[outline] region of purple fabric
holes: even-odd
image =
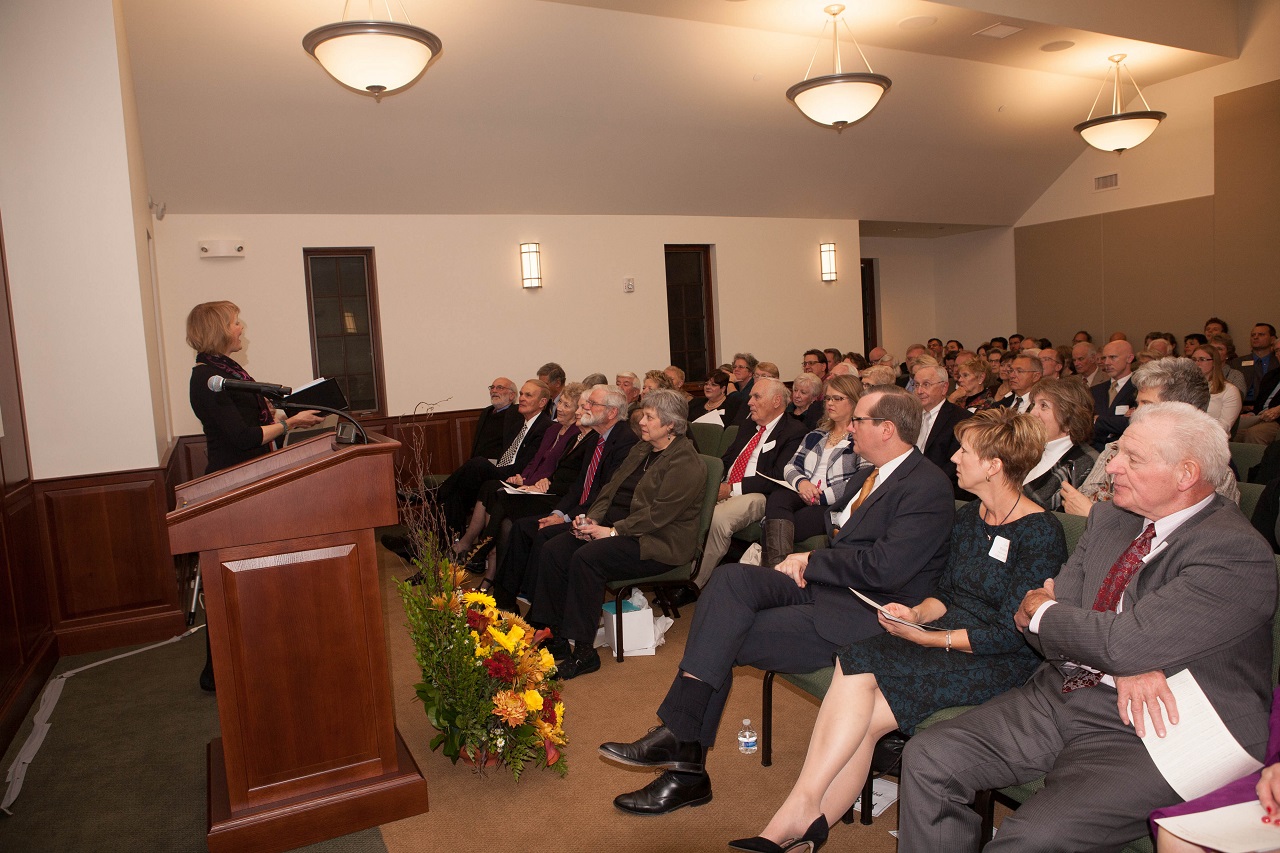
[[[1158,832],[1155,819],[1197,813],[1236,804],[1251,802],[1257,799],[1256,786],[1261,777],[1261,770],[1243,778],[1234,781],[1212,792],[1187,802],[1155,810],[1148,819],[1153,837]],[[1280,686],[1274,692],[1269,724],[1268,746],[1265,758],[1265,765],[1275,764],[1280,757]]]
[[[578,435],[580,428],[576,425],[570,425],[563,435],[559,435],[560,428],[558,424],[554,424],[545,433],[538,450],[521,475],[525,485],[531,485],[542,479],[550,477],[572,440]]]

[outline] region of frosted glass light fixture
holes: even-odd
[[[405,23],[394,22],[388,0],[382,2],[388,20],[372,20],[373,2],[368,0],[367,20],[346,20],[352,0],[347,0],[341,21],[316,28],[304,36],[303,46],[331,76],[344,85],[369,94],[379,101],[382,95],[407,87],[421,75],[433,56],[440,52],[443,43],[436,35],[409,23],[402,2],[400,6]]]
[[[825,282],[833,282],[837,280],[836,261],[836,247],[834,243],[822,243],[820,246],[820,258],[821,280]]]
[[[878,103],[884,93],[891,87],[891,79],[874,73],[854,38],[854,45],[867,68],[867,73],[842,72],[839,46],[838,29],[845,6],[840,4],[826,6],[824,11],[831,16],[833,68],[833,74],[809,78],[818,47],[816,47],[804,80],[790,87],[785,95],[812,121],[835,128],[839,132],[849,125],[865,117]],[[852,32],[845,22],[845,28],[852,38]]]
[[[542,287],[542,279],[540,257],[540,247],[538,243],[521,243],[520,250],[523,288],[529,289]]]
[[[1073,128],[1086,142],[1099,150],[1120,152],[1136,146],[1146,140],[1168,114],[1151,110],[1132,75],[1124,64],[1125,54],[1117,54],[1108,58],[1112,66],[1104,80],[1087,119]],[[1127,73],[1145,109],[1141,111],[1121,112],[1121,67]],[[1108,82],[1113,80],[1112,114],[1093,118],[1093,112]]]

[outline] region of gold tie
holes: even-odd
[[[1108,404],[1109,406],[1113,405],[1118,392],[1118,380],[1113,379],[1110,384],[1108,395]]]
[[[850,515],[858,509],[873,489],[878,476],[879,470],[876,466],[864,482],[859,492],[850,507],[849,513]]]

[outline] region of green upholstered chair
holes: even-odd
[[[720,448],[723,439],[724,427],[711,423],[690,423],[688,429],[689,435],[700,454],[719,457],[721,455]]]
[[[1266,449],[1266,445],[1237,442],[1230,442],[1229,447],[1232,461],[1235,465],[1242,485],[1248,478],[1250,469],[1259,464]]]
[[[656,599],[665,614],[679,619],[679,610],[665,599],[664,593],[668,588],[691,587],[697,572],[723,474],[723,464],[720,458],[702,454],[701,457],[706,466],[706,477],[703,503],[700,511],[696,553],[691,560],[662,574],[608,583],[605,589],[614,596],[615,635],[617,639],[616,660],[621,663],[624,659],[623,616],[622,602],[637,588],[656,591]]]

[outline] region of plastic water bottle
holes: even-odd
[[[757,752],[758,746],[758,739],[757,734],[751,727],[751,721],[748,719],[743,719],[743,729],[737,735],[738,744],[740,752],[744,754],[753,754]]]

